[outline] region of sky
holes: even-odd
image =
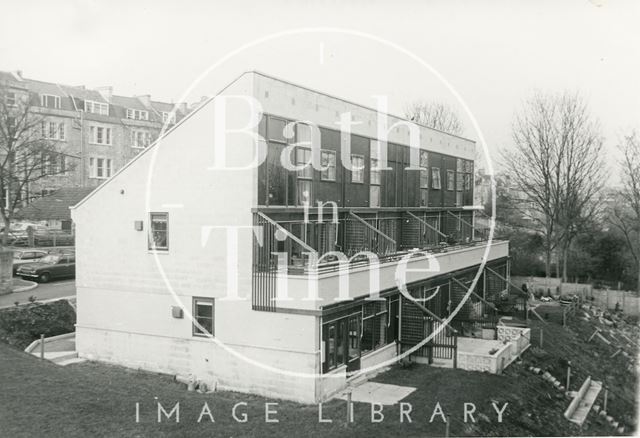
[[[0,35],[0,70],[21,70],[27,78],[92,87],[111,85],[118,95],[151,94],[154,100],[194,102],[204,95],[212,95],[244,71],[253,69],[369,106],[375,106],[375,95],[387,95],[390,113],[401,115],[406,104],[418,100],[434,100],[447,103],[460,114],[465,125],[464,136],[487,145],[489,157],[499,169],[499,150],[512,147],[511,128],[514,114],[534,91],[557,92],[579,92],[588,102],[592,113],[602,126],[612,185],[618,179],[616,142],[623,132],[640,127],[640,2],[619,0],[515,1],[294,1],[121,1],[71,0],[45,1],[15,0],[5,5]]]

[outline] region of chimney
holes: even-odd
[[[135,96],[136,98],[142,102],[145,107],[151,107],[151,95],[141,95],[139,96]]]
[[[97,87],[96,89],[101,95],[108,103],[111,103],[112,99],[113,91],[113,87],[111,86],[105,86],[101,87]]]
[[[16,71],[12,71],[11,73],[14,77],[16,79],[19,81],[23,81],[23,74],[22,70],[14,70]]]

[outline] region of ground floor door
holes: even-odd
[[[348,342],[347,368],[347,374],[352,374],[360,369],[361,348],[360,344],[361,336],[361,314],[357,313],[348,317],[347,322],[347,338]]]

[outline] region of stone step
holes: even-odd
[[[44,357],[47,360],[57,363],[68,359],[77,358],[77,351],[63,351],[49,352],[45,352]],[[39,358],[40,354],[39,351],[35,351],[30,354]]]
[[[74,357],[76,358],[71,358],[60,361],[55,363],[61,366],[64,366],[75,363],[80,363],[85,362],[88,360],[84,358]]]

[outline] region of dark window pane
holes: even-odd
[[[285,143],[288,141],[284,136],[284,129],[286,125],[286,121],[285,120],[269,117],[268,121],[268,125],[267,127],[269,140]]]

